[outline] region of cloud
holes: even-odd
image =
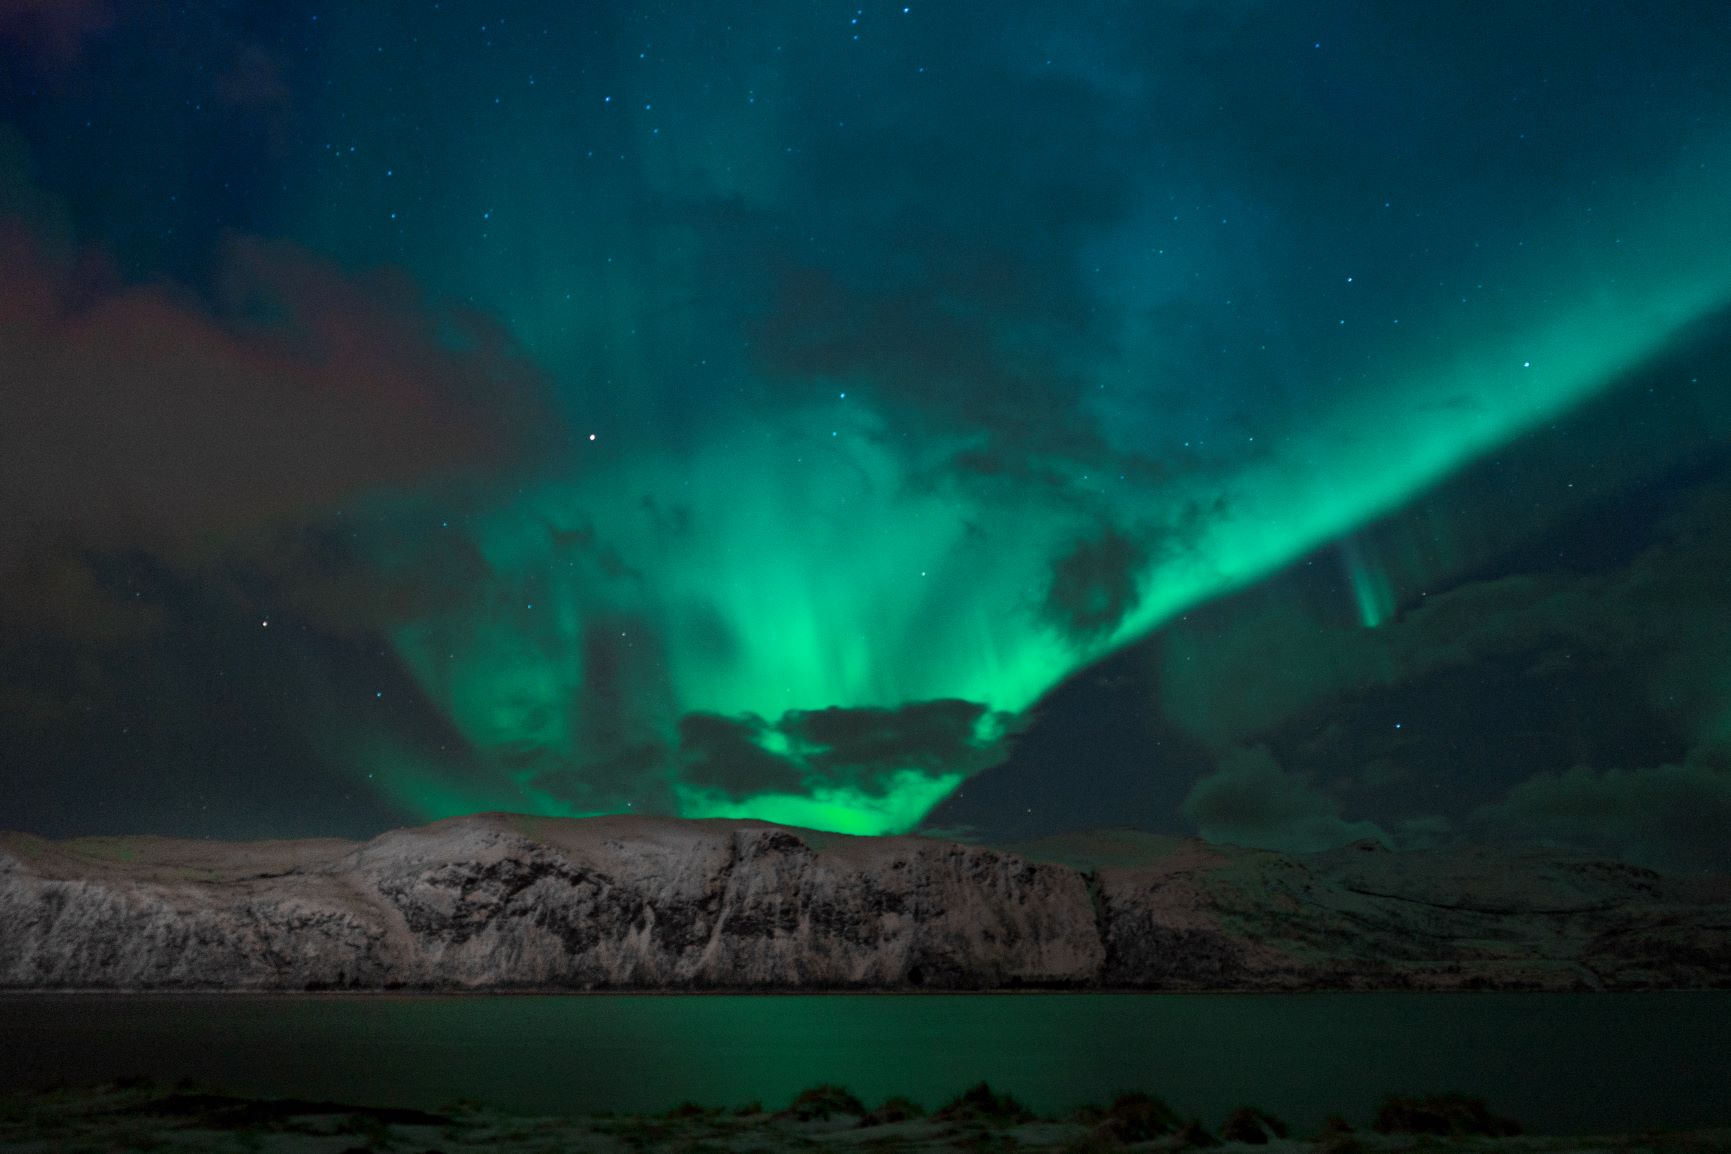
[[[1609,734],[1637,711],[1653,712],[1692,743],[1731,714],[1731,678],[1719,657],[1731,639],[1723,575],[1731,565],[1731,461],[1710,459],[1684,475],[1643,483],[1513,536],[1501,527],[1520,520],[1499,506],[1507,494],[1476,475],[1425,500],[1378,529],[1365,555],[1407,565],[1391,579],[1398,610],[1375,628],[1365,628],[1351,611],[1352,590],[1330,556],[1322,553],[1253,592],[1196,611],[1154,640],[1161,667],[1159,697],[1168,716],[1213,746],[1272,741],[1287,765],[1294,760],[1277,736],[1319,746],[1330,730],[1369,710],[1390,741],[1414,742],[1413,725],[1397,735],[1390,723],[1455,705],[1463,691],[1486,697],[1482,726],[1533,728],[1548,718],[1518,715],[1491,688],[1498,682],[1568,695],[1592,706],[1576,735]],[[1347,759],[1360,765],[1387,750]]]
[[[1337,803],[1304,778],[1284,771],[1264,747],[1235,750],[1222,758],[1222,769],[1197,781],[1180,807],[1183,815],[1206,840],[1290,852],[1314,852],[1369,838],[1387,843],[1390,837],[1373,822],[1343,820]]]
[[[771,728],[760,718],[753,716],[733,718],[711,713],[687,713],[678,723],[681,776],[741,798],[758,793],[797,790],[803,772],[796,761],[771,752],[763,746]]]
[[[159,607],[115,597],[85,558],[60,551],[47,551],[21,559],[11,568],[0,567],[0,596],[6,597],[6,605],[0,608],[0,620],[15,630],[15,636],[50,636],[78,643],[110,644],[141,639],[158,632],[165,619]]]
[[[617,810],[622,801],[635,812],[665,812],[673,804],[668,792],[670,751],[665,743],[653,740],[624,744],[586,760],[578,770],[566,767],[533,774],[528,780],[529,786],[559,801],[572,812]],[[701,719],[694,727],[694,749],[703,743],[705,722]],[[717,734],[724,746],[730,739],[726,733]]]
[[[1723,576],[1731,564],[1731,483],[1720,458],[1708,468],[1635,490],[1626,525],[1615,509],[1596,503],[1578,528],[1565,522],[1516,554],[1502,575],[1436,590],[1375,630],[1324,618],[1297,594],[1260,593],[1176,629],[1163,641],[1162,699],[1169,714],[1220,750],[1265,743],[1274,753],[1259,775],[1242,771],[1199,782],[1185,815],[1227,840],[1251,836],[1295,808],[1273,764],[1346,775],[1329,790],[1393,832],[1402,846],[1465,837],[1546,842],[1662,868],[1724,868],[1723,830],[1731,827],[1731,779],[1714,756],[1731,732],[1731,676],[1724,659],[1731,636]],[[1246,793],[1256,780],[1283,802],[1267,802],[1275,815],[1259,813]],[[1631,543],[1600,562],[1591,549],[1604,534]]]
[[[64,64],[76,57],[87,39],[109,28],[113,21],[113,11],[105,0],[0,0],[0,42],[11,41],[51,64]]]
[[[43,590],[30,570],[63,570],[87,557],[140,550],[185,567],[215,556],[246,534],[329,515],[349,501],[434,480],[452,482],[510,461],[530,443],[542,387],[538,374],[490,322],[469,312],[429,306],[406,279],[387,273],[354,276],[292,244],[233,236],[218,255],[217,290],[204,296],[170,283],[119,284],[99,251],[68,258],[50,256],[21,222],[0,220],[0,466],[0,513],[9,529],[0,547],[0,583],[16,606],[20,590]]]
[[[942,698],[888,709],[875,707],[790,711],[773,723],[753,715],[730,717],[709,713],[687,713],[678,722],[681,775],[692,785],[720,790],[740,799],[756,793],[843,786],[869,793],[889,792],[898,777],[912,770],[930,776],[973,772],[1002,758],[1005,718],[990,716],[982,703]]]
[[[9,384],[0,398],[0,507],[10,524],[75,535],[92,545],[194,543],[200,538],[330,507],[363,491],[456,474],[502,459],[522,427],[493,417],[503,396],[519,405],[535,398],[535,375],[491,324],[471,314],[428,311],[407,282],[387,274],[359,279],[291,244],[235,237],[220,256],[222,304],[214,306],[173,285],[105,285],[85,267],[51,266],[20,228],[0,229],[0,374]]]
[[[1146,543],[1110,526],[1097,537],[1078,540],[1053,564],[1050,582],[1040,611],[1043,618],[1077,640],[1086,640],[1110,633],[1140,601],[1139,575],[1147,566],[1150,552]]]
[[[1432,814],[1400,819],[1394,823],[1396,843],[1403,849],[1416,849],[1431,848],[1447,844],[1456,838],[1456,824],[1444,816]]]
[[[1693,762],[1634,770],[1614,769],[1598,772],[1580,766],[1565,773],[1536,775],[1513,787],[1502,801],[1478,808],[1469,818],[1469,828],[1479,835],[1500,840],[1535,841],[1623,859],[1661,869],[1731,870],[1731,845],[1726,836],[1731,827],[1731,771],[1716,765]]]
[[[955,699],[942,699],[889,708],[839,708],[789,712],[778,726],[800,751],[807,765],[832,780],[861,780],[912,768],[931,773],[971,772],[980,767],[982,758],[995,756],[995,741],[981,739],[978,732],[987,712],[985,704]]]
[[[860,399],[882,412],[900,444],[929,458],[936,444],[950,447],[940,474],[992,488],[1013,481],[1037,490],[1069,488],[1078,463],[1094,465],[1115,455],[1076,400],[1087,391],[1091,362],[1114,341],[1097,281],[1076,258],[1077,248],[1108,242],[1136,208],[1125,170],[1146,154],[1126,141],[1138,122],[1125,98],[1049,68],[1006,68],[978,38],[938,21],[932,33],[959,37],[947,54],[958,81],[941,102],[925,102],[913,117],[895,97],[864,106],[823,96],[834,88],[827,75],[805,75],[809,62],[790,62],[791,80],[816,94],[793,128],[808,144],[786,159],[785,191],[740,221],[755,237],[749,308],[743,318],[758,376],[807,396],[813,378],[858,383]],[[738,264],[731,244],[722,258]],[[821,248],[801,241],[822,236]]]
[[[356,531],[377,529],[367,510],[412,491],[447,492],[536,456],[545,382],[488,319],[430,302],[403,275],[349,272],[291,243],[232,235],[213,254],[211,281],[203,290],[164,280],[129,284],[105,250],[78,243],[62,205],[31,179],[28,153],[0,132],[0,524],[0,742],[52,730],[65,756],[109,757],[83,736],[117,716],[116,732],[143,733],[136,711],[176,718],[172,699],[199,685],[201,664],[238,662],[236,626],[269,618],[312,651],[468,595],[460,583],[479,563],[454,535],[421,535],[418,569],[369,566]],[[285,711],[291,697],[277,690],[254,705],[260,719]],[[153,670],[148,689],[133,680],[141,666]]]

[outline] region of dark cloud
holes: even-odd
[[[259,44],[240,44],[235,47],[230,67],[217,79],[216,92],[225,103],[233,106],[283,115],[292,112],[294,102],[292,92],[285,77],[282,63]]]
[[[0,374],[9,384],[0,400],[0,510],[12,526],[104,547],[137,545],[186,550],[254,525],[323,511],[359,494],[498,463],[519,451],[538,382],[501,333],[470,313],[428,311],[408,282],[388,275],[356,279],[291,244],[234,237],[221,255],[221,302],[213,305],[174,285],[104,284],[79,267],[54,266],[17,225],[0,226]],[[508,397],[514,415],[501,420],[497,402]]]
[[[152,636],[163,626],[161,607],[118,596],[88,559],[74,551],[45,549],[15,560],[10,567],[0,564],[0,591],[8,601],[0,611],[0,621],[14,631],[13,637],[43,636],[57,638],[77,644],[115,644]],[[8,647],[0,644],[0,653]]]
[[[1710,278],[1660,264],[1667,232],[1712,231],[1708,187],[1731,80],[1717,59],[1731,10],[1649,13],[1543,0],[1490,12],[1246,1],[1002,6],[988,22],[946,5],[832,11],[803,2],[706,6],[675,18],[632,4],[545,5],[483,28],[456,7],[180,5],[108,0],[0,0],[0,115],[42,164],[27,181],[0,138],[0,216],[21,218],[0,262],[0,710],[82,734],[88,705],[119,735],[89,763],[119,765],[158,682],[194,687],[172,724],[198,725],[200,695],[228,703],[238,664],[274,671],[291,622],[308,650],[360,669],[327,704],[295,705],[273,676],[253,677],[253,710],[340,716],[332,746],[363,729],[349,710],[419,694],[454,746],[473,739],[478,773],[582,809],[669,801],[674,774],[725,793],[884,788],[890,774],[973,772],[1008,751],[1001,720],[959,700],[775,714],[789,704],[850,706],[818,683],[787,685],[749,715],[686,714],[676,692],[758,659],[782,609],[741,594],[759,563],[830,584],[882,579],[834,561],[786,512],[833,501],[813,453],[853,457],[879,511],[948,508],[968,525],[952,569],[1029,555],[1000,547],[1023,528],[1043,558],[980,604],[935,593],[923,621],[1002,612],[1088,652],[1155,593],[1138,575],[1178,561],[1175,592],[1249,576],[1272,551],[1227,552],[1255,523],[1288,544],[1280,505],[1343,438],[1445,454],[1481,447],[1506,414],[1477,376],[1402,397],[1511,334],[1554,333],[1593,286],[1679,309]],[[1530,776],[1695,763],[1727,711],[1723,504],[1679,524],[1557,537],[1548,527],[1693,437],[1724,437],[1719,408],[1687,427],[1651,418],[1658,397],[1698,368],[1681,356],[1605,429],[1549,420],[1550,458],[1502,445],[1479,490],[1449,488],[1269,583],[1172,623],[1117,686],[1088,683],[1068,736],[1018,745],[1039,773],[967,790],[1021,821],[1182,817],[1250,838],[1325,842],[1364,815],[1402,841],[1446,837]],[[840,586],[808,599],[821,629],[899,636],[871,597]],[[977,659],[971,687],[1052,674],[965,639],[930,670]],[[255,752],[241,703],[227,752],[202,758],[213,776]],[[392,796],[451,807],[432,768]],[[602,437],[553,463],[535,459],[548,438]],[[451,300],[506,318],[548,379],[490,322]],[[1323,514],[1365,512],[1347,477]],[[1352,611],[1355,583],[1377,603],[1371,630]],[[872,684],[931,684],[884,667]]]
[[[1110,526],[1095,537],[1079,540],[1053,563],[1051,577],[1040,611],[1042,618],[1076,640],[1088,640],[1111,632],[1141,601],[1140,574],[1146,570],[1151,550],[1145,541]]]
[[[843,780],[865,778],[911,768],[933,773],[968,771],[990,753],[991,742],[981,743],[976,732],[988,709],[982,703],[950,699],[908,704],[898,708],[830,708],[822,710],[789,712],[778,727],[803,750],[805,763],[829,778]]]
[[[1091,460],[1104,450],[1103,442],[1079,422],[1074,406],[1075,383],[1049,363],[1006,349],[996,327],[1001,322],[980,307],[928,299],[923,288],[848,285],[830,270],[805,268],[789,273],[755,345],[770,371],[803,383],[815,376],[869,384],[874,401],[889,412],[893,423],[912,422],[923,435],[966,436],[972,443],[958,454],[957,464],[966,471],[1005,472],[1004,459],[1034,454]]]
[[[674,804],[668,789],[674,767],[671,751],[665,743],[651,740],[627,744],[586,760],[580,767],[564,767],[539,773],[530,779],[530,786],[558,800],[574,812],[612,811],[622,806],[640,812],[664,812]],[[722,727],[711,727],[701,720],[694,728],[694,742],[687,754],[695,759],[718,757],[725,762],[730,737]]]
[[[1502,801],[1475,810],[1469,819],[1469,828],[1477,835],[1517,842],[1538,842],[1624,859],[1659,869],[1731,871],[1731,769],[1701,762],[1630,770],[1618,769],[1596,771],[1581,766],[1564,773],[1537,775],[1512,788]]]
[[[1007,718],[989,718],[984,704],[944,698],[892,708],[835,708],[787,712],[774,724],[752,715],[729,717],[706,713],[685,714],[678,722],[681,775],[693,785],[719,789],[739,798],[755,793],[841,786],[875,794],[887,791],[894,776],[911,770],[933,776],[973,772],[1003,757]]]
[[[1488,836],[1519,840],[1526,819],[1540,839],[1690,869],[1724,861],[1689,815],[1693,810],[1717,820],[1720,752],[1731,726],[1731,585],[1731,459],[1724,451],[1727,318],[1719,314],[1681,337],[1600,401],[1480,462],[1354,538],[1351,549],[1328,547],[1256,587],[1192,610],[1044,702],[1017,750],[1045,750],[1036,765],[1042,780],[1100,731],[1099,690],[1084,685],[1108,667],[1131,682],[1110,714],[1136,756],[1104,754],[1115,771],[1085,777],[1094,798],[1043,797],[1045,821],[1093,824],[1116,807],[1131,820],[1163,831],[1199,823],[1244,839],[1316,820],[1338,832],[1342,813],[1376,823],[1401,847]],[[1007,766],[1015,788],[988,770],[935,819],[1022,834],[1034,783],[1021,752]],[[1387,614],[1367,628],[1355,595],[1355,583],[1387,583]],[[1244,749],[1260,747],[1269,760],[1246,768]],[[1267,790],[1271,812],[1258,812],[1258,790]]]
[[[616,546],[601,538],[591,521],[581,519],[568,527],[548,522],[546,527],[554,558],[568,565],[574,565],[579,558],[595,566],[604,577],[611,579],[641,580],[642,574],[629,564]]]
[[[1375,630],[1321,613],[1290,588],[1277,597],[1273,588],[1197,614],[1158,642],[1164,656],[1160,695],[1168,716],[1205,740],[1220,758],[1241,742],[1265,743],[1281,765],[1309,775],[1326,796],[1399,832],[1401,823],[1442,813],[1460,832],[1534,838],[1671,866],[1721,860],[1689,813],[1716,815],[1721,779],[1694,763],[1714,750],[1731,711],[1723,658],[1731,641],[1724,574],[1731,570],[1723,526],[1731,523],[1731,488],[1722,479],[1670,492],[1667,510],[1645,512],[1650,534],[1646,548],[1586,574],[1556,567],[1573,530],[1553,534],[1535,558],[1552,567],[1469,580],[1428,594]],[[1606,509],[1601,504],[1580,531],[1605,532]]]
[[[438,478],[448,484],[522,456],[541,387],[537,375],[486,320],[460,310],[429,309],[406,280],[386,273],[356,278],[290,244],[237,237],[224,245],[214,301],[172,284],[119,284],[96,255],[56,260],[16,221],[0,223],[0,455],[0,512],[10,529],[0,549],[0,576],[12,607],[53,605],[70,589],[98,592],[93,574],[74,575],[92,557],[140,549],[189,566],[207,563],[246,536],[255,566],[282,555],[268,540],[279,528],[329,517],[346,502]],[[87,597],[85,611],[100,619],[114,614]]]
[[[370,517],[363,511],[305,521],[294,520],[252,531],[213,567],[207,567],[204,576],[233,590],[237,601],[292,610],[329,632],[342,634],[371,633],[437,614],[475,607],[479,591],[487,588],[493,572],[472,539],[445,529],[452,506],[461,507],[460,498],[441,503],[445,516],[436,520],[425,512],[401,520]]]
[[[1129,825],[1175,833],[1179,828],[1179,808],[1191,782],[1214,766],[1215,754],[1164,717],[1151,676],[1151,652],[1147,646],[1129,646],[1059,686],[1019,723],[1007,742],[1003,761],[983,770],[932,811],[928,818],[931,828],[974,828],[983,840],[1012,841],[1048,833]]]
[[[797,762],[766,750],[762,743],[771,729],[761,718],[749,716],[736,718],[710,713],[690,713],[680,719],[678,725],[682,776],[696,784],[718,789],[737,797],[766,792],[785,792],[798,789],[803,772]]]
[[[1307,779],[1283,770],[1265,747],[1232,751],[1221,759],[1221,768],[1197,781],[1182,805],[1182,814],[1206,840],[1290,852],[1312,852],[1336,847],[1367,838],[1387,843],[1392,839],[1376,824],[1368,821],[1348,821],[1341,816],[1339,804]]]
[[[797,193],[769,205],[751,221],[763,254],[747,287],[759,294],[747,311],[755,367],[785,388],[804,391],[814,377],[855,383],[888,419],[897,443],[928,451],[935,437],[957,443],[946,469],[966,483],[1012,476],[1022,484],[1064,489],[1081,463],[1095,464],[1115,457],[1077,401],[1089,384],[1085,365],[1111,345],[1115,333],[1101,320],[1100,289],[1075,258],[1076,248],[1103,241],[1137,209],[1128,188],[1146,162],[1132,100],[1056,69],[1007,67],[979,44],[974,27],[936,20],[924,31],[955,72],[942,101],[911,101],[912,92],[893,90],[867,103],[839,93],[804,62],[793,62],[794,79],[819,97],[801,109],[798,130],[809,141],[788,166]]]
[[[0,0],[0,42],[11,42],[46,63],[64,65],[75,58],[88,38],[108,29],[114,21],[114,11],[106,0]]]
[[[339,635],[378,648],[376,630],[469,596],[465,582],[483,571],[471,542],[422,531],[410,550],[419,563],[390,567],[362,558],[356,531],[376,528],[378,503],[418,488],[420,499],[534,457],[544,382],[496,327],[467,310],[433,306],[400,274],[353,274],[290,243],[231,236],[216,254],[210,286],[201,291],[162,279],[129,283],[103,251],[75,244],[58,202],[35,187],[18,150],[8,147],[1,169],[0,287],[0,521],[0,706],[14,760],[59,743],[67,755],[130,764],[130,753],[100,747],[105,740],[161,753],[178,742],[168,731],[204,724],[176,693],[253,690],[257,730],[302,728],[281,682],[245,680],[224,663],[259,659],[233,639],[249,630],[303,643],[307,661]],[[228,740],[250,760],[251,730],[238,722],[208,725],[212,750]],[[352,700],[372,700],[378,685],[399,686],[401,672],[382,669]],[[222,755],[202,750],[183,759],[186,766],[222,763]]]

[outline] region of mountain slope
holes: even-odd
[[[749,822],[644,818],[544,819],[486,813],[388,833],[369,841],[222,843],[126,837],[55,842],[22,834],[0,834],[0,988],[441,989],[996,989],[1020,987],[1202,989],[1404,988],[1631,988],[1731,986],[1731,880],[1682,881],[1618,864],[1533,852],[1515,855],[1468,851],[1392,854],[1365,846],[1299,857],[1120,832],[998,849],[918,838],[855,838]]]

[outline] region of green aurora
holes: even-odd
[[[746,816],[856,834],[906,832],[1011,754],[1054,687],[1198,610],[1320,557],[1340,569],[1340,615],[1367,652],[1400,621],[1411,590],[1465,568],[1474,523],[1536,525],[1607,478],[1653,474],[1670,449],[1637,439],[1553,453],[1550,498],[1499,492],[1408,532],[1386,531],[1441,485],[1605,398],[1731,308],[1731,9],[1693,4],[1441,6],[1139,0],[1095,6],[769,3],[230,4],[197,15],[150,5],[0,3],[0,350],[0,374],[26,383],[0,410],[0,515],[23,528],[0,546],[0,753],[29,769],[28,814],[57,829],[156,814],[162,829],[360,829],[484,810]],[[1148,750],[1145,773],[1199,773]],[[1162,829],[1179,814],[1124,815]]]
[[[1041,491],[980,496],[961,485],[914,482],[959,446],[928,440],[911,453],[857,391],[764,422],[733,423],[687,456],[603,453],[574,480],[552,479],[475,518],[470,531],[489,578],[459,610],[400,625],[392,641],[426,693],[500,773],[497,788],[455,793],[421,769],[403,766],[379,779],[394,798],[429,819],[489,807],[544,813],[609,812],[645,803],[630,794],[667,782],[680,815],[750,817],[858,834],[907,831],[991,756],[1016,717],[1065,677],[1202,601],[1252,582],[1325,543],[1340,539],[1364,625],[1376,626],[1393,611],[1387,578],[1350,535],[1478,457],[1590,398],[1731,297],[1731,269],[1695,242],[1694,223],[1731,201],[1731,186],[1706,181],[1666,204],[1667,189],[1628,192],[1629,216],[1610,223],[1636,255],[1596,278],[1479,320],[1494,335],[1478,343],[1452,342],[1442,356],[1385,357],[1364,369],[1364,382],[1267,447],[1235,448],[1181,484],[1073,476],[1061,500]],[[835,774],[820,764],[832,748],[797,737],[801,715],[830,709],[891,711],[946,699],[981,705],[967,741],[979,754],[960,766],[873,763],[866,774]],[[786,785],[735,793],[679,769],[678,718],[694,713],[747,719],[754,743],[785,772]],[[1104,548],[1114,529],[1126,525],[1136,540],[1126,588],[1088,587],[1081,621],[1053,618],[1048,599],[1068,551]],[[612,791],[579,804],[542,785],[552,767],[579,767],[586,782],[607,779],[596,755],[640,758]],[[592,691],[600,664],[609,692]]]

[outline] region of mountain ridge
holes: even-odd
[[[1116,830],[993,847],[914,836],[860,838],[745,820],[617,816],[568,820],[489,812],[387,832],[365,842],[332,839],[235,843],[142,837],[60,840],[0,832],[0,989],[225,990],[992,990],[1038,988],[1185,990],[1422,989],[1653,989],[1731,987],[1731,877],[1672,878],[1635,866],[1543,850],[1460,849],[1392,852],[1367,844],[1300,856]]]

